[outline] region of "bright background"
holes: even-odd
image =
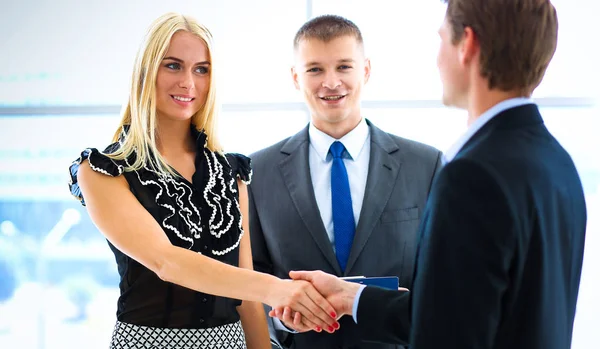
[[[0,327],[0,348],[107,348],[115,318],[118,278],[113,255],[85,211],[68,193],[68,166],[84,147],[106,147],[117,124],[120,107],[127,97],[133,59],[144,32],[152,20],[168,10],[192,15],[212,29],[217,46],[224,101],[220,132],[226,150],[248,154],[297,132],[308,122],[308,114],[290,78],[293,34],[309,17],[329,13],[344,15],[360,26],[373,69],[364,97],[363,115],[386,131],[446,149],[465,129],[465,112],[442,107],[439,101],[441,90],[435,62],[439,41],[437,33],[445,8],[440,1],[324,0],[225,0],[221,1],[103,0],[22,0],[15,2],[2,1],[0,20],[0,190],[0,261]],[[600,279],[594,269],[600,267],[600,164],[598,160],[600,117],[599,60],[597,14],[600,10],[597,0],[555,0],[560,22],[558,49],[543,82],[534,95],[549,128],[573,156],[585,186],[589,219],[584,266],[573,340],[574,349],[593,349],[600,343]]]

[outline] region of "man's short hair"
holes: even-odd
[[[549,0],[442,0],[447,3],[446,18],[452,31],[452,41],[455,45],[462,39],[465,27],[471,27],[481,47],[480,60],[481,75],[489,80],[489,88],[499,89],[505,91],[520,90],[523,95],[529,96],[540,83],[551,60],[556,50],[558,25],[556,10]]]
[[[358,43],[362,45],[363,41],[362,35],[357,25],[351,21],[343,17],[335,15],[323,15],[314,18],[306,22],[297,32],[294,39],[294,49],[297,49],[302,40],[311,39],[317,39],[326,42],[345,36],[351,36],[355,37]]]

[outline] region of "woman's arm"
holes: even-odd
[[[265,348],[270,348],[270,340],[266,318],[262,303],[248,301],[244,301],[238,308],[247,343],[248,349]],[[239,202],[242,215],[242,220],[243,228],[245,233],[240,243],[239,267],[253,270],[253,263],[252,259],[248,219],[248,198],[247,187],[238,179],[239,197]]]
[[[77,179],[90,216],[97,227],[114,246],[158,275],[162,280],[180,285],[201,292],[231,298],[263,303],[276,307],[288,306],[306,316],[319,326],[332,325],[336,322],[334,317],[335,311],[327,301],[307,282],[300,283],[282,280],[270,275],[242,268],[237,268],[189,250],[172,245],[161,227],[130,191],[128,184],[123,176],[111,177],[93,171],[87,162],[83,162],[79,168]]]

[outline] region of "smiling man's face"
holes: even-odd
[[[292,74],[296,88],[302,92],[306,103],[311,113],[312,122],[317,128],[326,132],[332,127],[338,129],[342,127],[352,129],[361,119],[360,105],[362,88],[368,80],[370,72],[370,62],[365,57],[363,47],[353,35],[346,35],[326,42],[318,39],[304,39],[300,41],[295,53],[295,65],[292,69]]]

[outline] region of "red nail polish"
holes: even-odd
[[[335,329],[339,329],[340,328],[340,324],[337,322],[336,323],[335,322],[333,326]]]
[[[330,315],[332,318],[337,318],[337,314],[335,312],[331,312]]]
[[[329,332],[333,332],[334,330],[335,329],[331,326],[328,326],[328,330]]]
[[[322,330],[320,326],[317,326],[316,329],[317,332],[321,332],[321,330]]]

